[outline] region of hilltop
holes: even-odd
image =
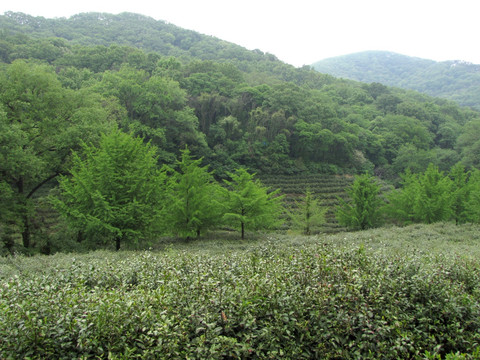
[[[463,106],[468,106],[480,110],[480,65],[474,64],[459,60],[446,61],[440,62],[383,51],[368,51],[330,58],[316,62],[312,65],[317,71],[339,77],[368,83],[376,82],[391,86],[414,90],[433,96],[453,100]]]

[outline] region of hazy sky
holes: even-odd
[[[387,50],[407,55],[436,60],[466,60],[480,65],[480,49],[478,45],[478,18],[480,3],[476,0],[310,0],[285,1],[281,0],[88,0],[22,0],[6,1],[0,3],[0,13],[7,11],[20,11],[34,16],[55,17],[66,17],[83,12],[105,12],[116,14],[127,11],[146,15],[158,20],[164,20],[184,28],[223,39],[251,49],[257,49],[274,54],[281,60],[299,67],[326,58],[367,50]]]

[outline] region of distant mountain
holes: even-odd
[[[383,51],[367,51],[358,53],[325,59],[312,64],[315,70],[338,77],[369,83],[376,82],[386,85],[419,91],[432,96],[453,100],[463,106],[469,106],[480,111],[480,66],[460,60],[439,62]]]

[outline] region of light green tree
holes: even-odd
[[[378,226],[382,220],[381,211],[382,201],[379,196],[380,190],[380,185],[376,182],[375,178],[367,174],[356,176],[353,183],[345,190],[349,197],[348,201],[338,197],[339,203],[336,209],[336,217],[340,224],[353,229],[360,229],[362,230]]]
[[[458,163],[450,169],[449,175],[452,181],[452,189],[451,193],[452,199],[452,214],[455,220],[456,224],[464,223],[467,221],[467,217],[466,210],[468,201],[472,188],[469,184],[471,173],[466,171],[464,166],[460,163]]]
[[[215,227],[219,222],[221,218],[221,208],[218,201],[219,186],[214,180],[212,173],[208,171],[208,166],[201,166],[202,159],[193,159],[187,147],[182,151],[181,158],[177,163],[178,170],[170,169],[169,181],[167,185],[168,191],[168,195],[167,205],[164,212],[164,218],[165,226],[169,231],[178,236],[189,238],[194,236],[199,237],[202,231]]]
[[[300,229],[304,235],[310,235],[315,230],[325,223],[325,214],[327,209],[319,204],[319,200],[315,198],[313,194],[310,190],[306,190],[304,198],[300,201],[296,202],[296,209],[289,212],[290,218],[294,227]]]
[[[232,181],[224,180],[228,188],[223,188],[224,204],[224,211],[223,218],[227,224],[240,227],[241,234],[241,238],[245,239],[245,230],[248,229],[252,230],[273,228],[280,223],[280,217],[283,208],[281,202],[283,196],[278,196],[279,190],[268,192],[268,188],[262,185],[260,181],[254,179],[254,174],[250,174],[246,169],[237,169],[235,173],[228,173]]]
[[[85,145],[82,155],[74,154],[71,176],[63,176],[60,181],[60,197],[53,200],[54,205],[74,229],[80,231],[85,238],[92,241],[114,242],[116,250],[120,249],[121,243],[126,241],[135,242],[140,238],[156,233],[163,201],[163,193],[165,178],[165,173],[158,170],[156,148],[148,143],[144,143],[142,138],[134,137],[119,130],[116,130],[102,137],[99,147]]]
[[[431,163],[427,168],[425,172],[418,177],[418,191],[416,200],[413,206],[417,221],[425,223],[432,223],[440,221],[445,221],[450,219],[452,215],[452,204],[453,200],[452,193],[452,182],[449,177],[440,172],[438,168]]]
[[[413,223],[417,222],[426,223],[431,223],[448,220],[453,216],[455,211],[461,212],[461,208],[454,211],[455,201],[455,197],[461,194],[456,194],[454,184],[450,178],[439,171],[438,167],[430,164],[423,174],[414,174],[407,170],[402,177],[403,181],[400,189],[394,191],[387,196],[388,204],[385,211],[391,219],[405,223]]]
[[[473,169],[468,180],[467,189],[468,196],[465,205],[465,222],[480,223],[480,170],[476,169]]]
[[[390,221],[408,224],[416,222],[416,218],[414,206],[417,197],[418,189],[418,175],[411,172],[409,168],[404,173],[400,175],[401,179],[401,188],[392,190],[387,196],[387,203],[384,207],[383,210],[389,220]]]

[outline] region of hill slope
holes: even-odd
[[[465,138],[457,145],[467,123],[478,118],[478,113],[444,100],[397,88],[389,88],[378,83],[369,85],[349,80],[338,79],[315,71],[309,67],[296,68],[260,51],[250,51],[231,43],[141,15],[129,13],[114,15],[102,13],[87,13],[59,19],[47,19],[19,13],[9,12],[0,17],[0,62],[6,75],[10,65],[19,60],[45,64],[64,87],[73,90],[88,90],[104,97],[115,99],[125,112],[118,115],[121,126],[149,139],[162,150],[162,161],[173,162],[181,147],[188,145],[195,155],[204,158],[220,176],[239,166],[245,166],[258,172],[292,174],[308,171],[316,173],[350,173],[374,170],[391,178],[408,167],[423,170],[430,161],[441,166],[444,171],[470,153],[478,138]],[[479,161],[472,157],[466,164],[476,166]]]
[[[374,82],[419,91],[436,97],[440,97],[455,101],[464,106],[470,106],[480,111],[480,66],[462,61],[451,61],[439,62],[382,51],[367,51],[358,53],[321,60],[312,65],[317,71],[335,76],[369,83]]]
[[[274,61],[281,63],[273,54],[266,54],[259,50],[250,51],[238,45],[210,36],[182,28],[170,23],[139,14],[125,12],[117,15],[93,12],[89,13],[83,13],[66,18],[49,19],[42,17],[35,17],[27,14],[14,12],[8,12],[0,16],[0,30],[7,35],[26,35],[36,38],[60,38],[68,40],[70,44],[88,46],[102,45],[107,46],[114,44],[138,48],[147,52],[155,52],[167,56],[181,58],[219,61],[234,58],[249,61]]]

